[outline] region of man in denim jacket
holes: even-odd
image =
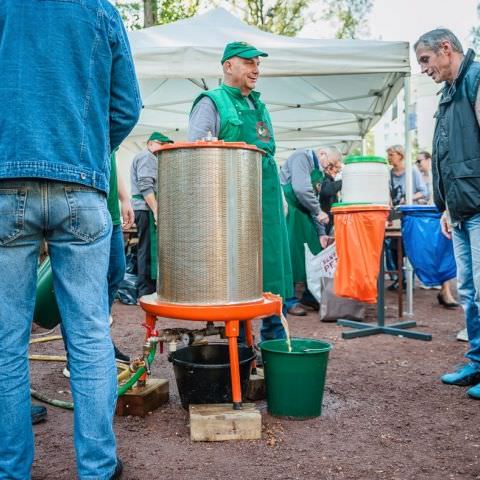
[[[106,198],[109,187],[110,154],[126,137],[137,121],[142,106],[127,37],[118,11],[106,0],[5,0],[0,3],[0,193],[0,305],[0,475],[0,479],[19,480],[29,479],[33,458],[33,436],[30,415],[28,344],[35,299],[37,261],[42,240],[47,240],[53,271],[55,292],[66,332],[70,360],[71,386],[74,402],[74,438],[79,478],[101,480],[120,477],[122,463],[117,460],[115,438],[112,425],[116,396],[116,371],[112,344],[109,334],[107,280],[111,227]]]

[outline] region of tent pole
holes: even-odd
[[[412,166],[411,132],[409,123],[410,115],[410,75],[406,75],[404,78],[404,119],[405,137],[404,141],[405,145],[405,173],[406,195],[406,204],[409,205],[413,204]],[[413,274],[413,269],[408,259],[405,256],[406,289],[406,315],[413,315],[413,283],[414,279]]]

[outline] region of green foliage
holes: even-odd
[[[266,31],[276,34],[290,36],[295,36],[303,27],[305,23],[305,19],[304,12],[313,0],[212,0],[212,4],[216,6],[221,6],[233,13],[242,17],[245,22]]]
[[[373,4],[373,0],[324,0],[326,7],[323,16],[325,20],[333,21],[337,28],[335,36],[338,39],[355,39],[366,30],[366,17],[371,11]]]
[[[121,1],[117,0],[116,6],[120,13],[127,29],[132,30],[139,29],[143,27],[143,6],[138,2],[130,2],[126,0]]]
[[[365,150],[364,154],[368,156],[372,156],[375,155],[375,139],[374,134],[372,130],[370,130],[365,136]]]
[[[480,26],[476,26],[471,29],[470,33],[471,41],[473,47],[476,51],[477,53],[477,57],[480,50]],[[477,5],[477,17],[479,17],[480,19],[480,1]]]
[[[157,8],[158,13],[157,20],[157,24],[166,24],[194,16],[197,12],[200,5],[200,0],[164,0],[157,3],[161,4]]]
[[[477,55],[480,50],[480,26],[477,26],[472,28],[470,33],[471,37],[472,45],[475,50],[477,53]]]
[[[208,4],[206,0],[144,0],[140,1],[130,0],[116,0],[116,5],[120,12],[127,28],[133,30],[149,26],[169,23],[194,16],[198,11],[202,3],[206,5],[221,6],[230,11],[239,12],[244,21],[261,29],[276,34],[294,36],[302,29],[305,23],[305,11],[313,0],[212,0]]]
[[[201,0],[145,0],[141,1],[127,0],[117,0],[116,5],[120,12],[127,28],[131,30],[139,29],[145,27],[170,23],[182,19],[192,17],[197,13]]]
[[[256,26],[262,30],[281,35],[294,36],[302,29],[305,23],[304,12],[313,0],[212,0],[208,2],[204,0],[144,0],[140,1],[130,0],[116,0],[116,5],[121,13],[127,29],[134,30],[149,26],[169,23],[194,16],[198,11],[202,3],[207,6],[222,6],[226,9],[240,14],[248,24]]]
[[[349,155],[354,156],[361,156],[362,154],[362,152],[361,147],[356,146],[350,150]]]
[[[250,24],[258,27],[263,30],[276,34],[290,36],[295,36],[303,27],[305,23],[305,18],[301,15],[305,9],[309,4],[311,0],[277,0],[273,2],[266,2],[262,0],[245,0],[246,7],[247,11],[245,17],[245,21]]]

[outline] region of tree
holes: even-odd
[[[221,6],[240,15],[246,23],[256,26],[265,31],[281,35],[294,36],[302,29],[305,23],[305,10],[313,0],[211,0],[208,4],[206,0],[116,0],[116,4],[128,29],[136,29],[173,22],[177,20],[194,16],[198,11],[202,3],[206,6],[210,5]]]
[[[128,0],[117,0],[116,6],[120,13],[127,29],[132,30],[138,29],[142,28],[143,22],[143,13],[141,4],[138,2],[132,2]]]
[[[353,39],[366,30],[366,18],[373,6],[373,0],[324,0],[326,8],[322,17],[326,20],[333,21],[337,26],[337,30],[335,36],[338,39]]]
[[[244,19],[249,24],[257,26],[261,29],[276,34],[290,36],[295,36],[303,27],[305,23],[305,19],[301,14],[309,4],[311,0],[277,0],[270,5],[262,0],[246,0],[247,14]]]
[[[142,0],[141,2],[132,0],[117,0],[116,4],[128,29],[138,29],[151,26],[170,23],[178,20],[194,16],[197,12],[200,5],[200,0]]]
[[[480,48],[480,26],[477,26],[472,28],[470,34],[473,48],[477,51],[477,55],[478,55]],[[477,5],[477,16],[480,17],[480,1]]]
[[[223,6],[229,10],[241,15],[245,22],[251,25],[256,26],[262,30],[281,35],[294,36],[303,28],[305,21],[304,13],[306,9],[310,4],[312,0],[217,0],[213,2],[217,6]]]

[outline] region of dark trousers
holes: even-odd
[[[137,228],[138,236],[137,259],[138,278],[137,285],[138,297],[156,292],[156,282],[151,277],[151,256],[150,252],[151,247],[150,236],[149,211],[141,210],[135,210],[135,221]]]

